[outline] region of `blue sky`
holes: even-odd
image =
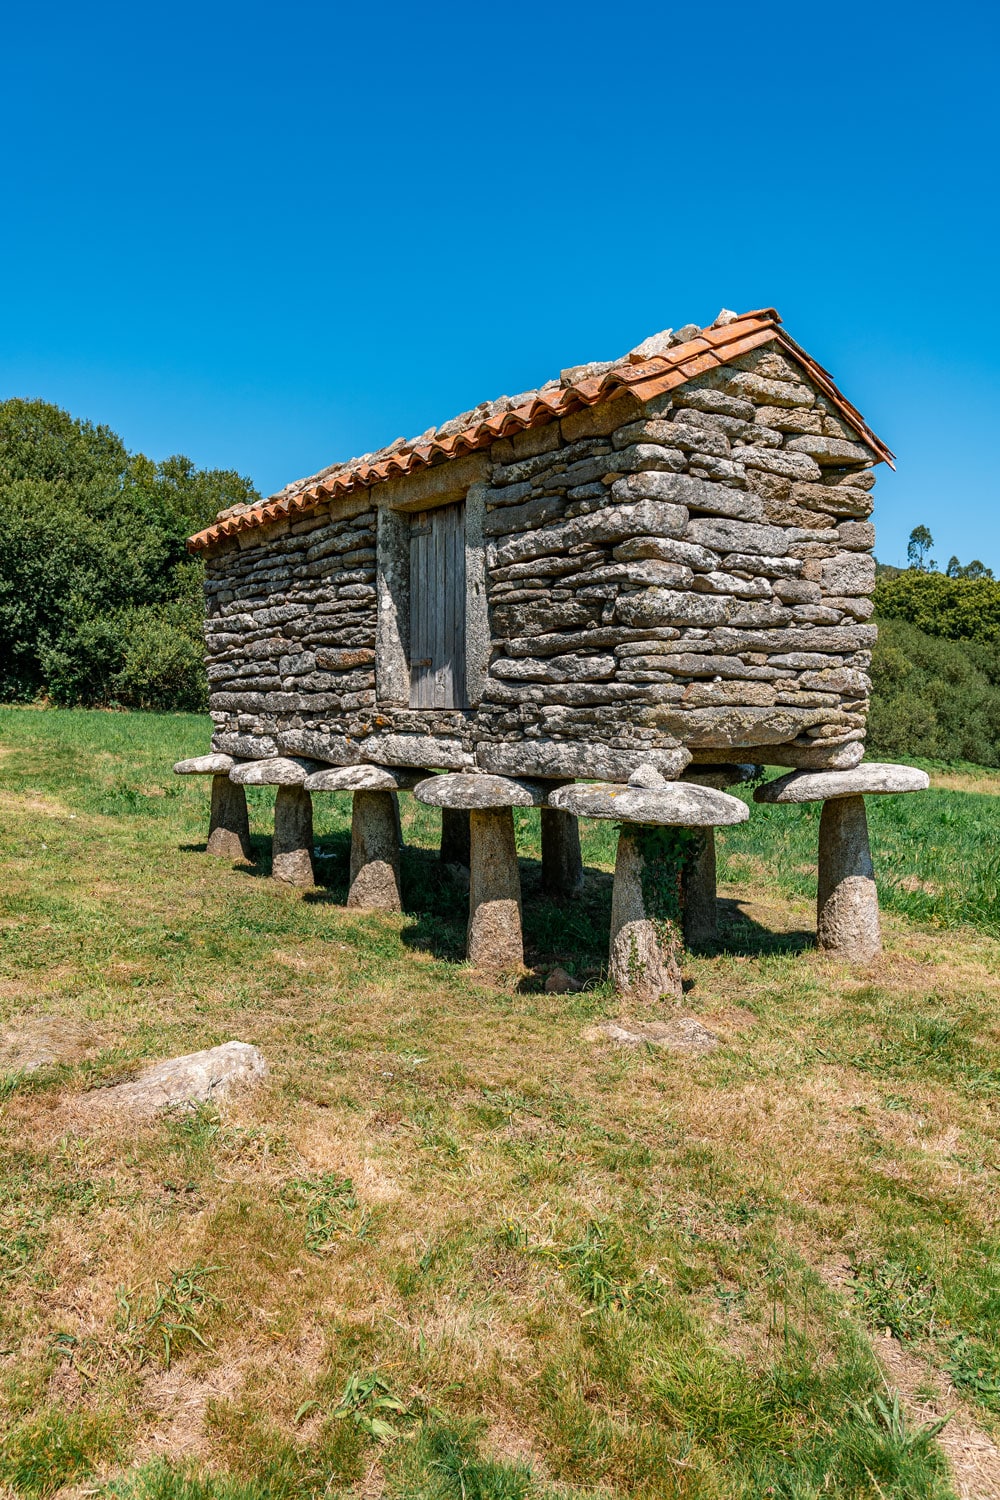
[[[247,472],[265,493],[337,459],[420,431],[483,399],[537,385],[569,364],[616,355],[662,327],[710,321],[720,308],[778,307],[791,334],[826,366],[900,459],[877,487],[878,556],[899,563],[914,524],[931,526],[938,560],[978,556],[1000,573],[996,472],[1000,434],[1000,295],[997,288],[996,6],[737,4],[418,5],[101,4],[8,9],[0,54],[0,119],[5,144],[0,237],[4,314],[0,343],[0,395],[41,396],[118,430],[132,448]]]

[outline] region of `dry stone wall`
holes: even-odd
[[[216,727],[212,744],[240,757],[254,758],[296,748],[284,742],[285,734],[329,724],[341,733],[365,731],[375,713],[376,513],[367,498],[363,505],[342,505],[335,520],[327,513],[245,534],[248,546],[231,542],[206,560],[206,640],[211,714]]]
[[[393,709],[375,701],[377,488],[360,500],[292,524],[245,533],[208,559],[208,650],[216,747],[237,755],[298,752],[336,761],[365,759],[494,770],[609,775],[599,747],[630,760],[684,744],[702,761],[758,750],[773,763],[847,766],[860,758],[868,704],[874,562],[871,514],[874,455],[791,358],[765,347],[645,405],[628,394],[493,444],[477,501],[484,537],[489,628],[480,702],[467,712]]]

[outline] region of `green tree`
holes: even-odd
[[[1000,765],[1000,645],[995,641],[951,640],[919,629],[909,621],[882,618],[872,664],[873,691],[868,728],[868,746],[873,753],[899,759],[914,755],[951,760],[962,759],[985,765]]]
[[[908,566],[921,571],[933,570],[937,565],[932,560],[928,561],[928,554],[934,545],[933,538],[928,528],[923,525],[919,525],[911,531],[907,548]]]
[[[876,615],[881,619],[893,618],[908,621],[927,634],[957,640],[993,641],[1000,637],[1000,583],[988,576],[972,577],[951,577],[938,572],[921,572],[914,568],[893,573],[881,573],[877,576],[874,594]]]
[[[952,578],[976,579],[980,578],[993,579],[993,571],[976,558],[966,565],[962,565],[957,556],[953,555],[950,559],[945,570],[945,576]]]
[[[201,565],[187,554],[185,543],[190,532],[209,523],[220,508],[258,498],[250,481],[231,471],[202,471],[181,455],[156,463],[129,450],[109,428],[80,421],[49,403],[16,399],[0,403],[0,642],[0,698],[10,700],[47,696],[58,702],[189,708],[203,707],[206,699],[201,640]]]

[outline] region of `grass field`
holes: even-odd
[[[688,957],[684,1003],[722,1042],[705,1055],[616,1047],[599,1027],[623,1011],[603,982],[615,834],[608,824],[584,826],[588,887],[582,902],[561,911],[539,897],[537,813],[518,813],[530,977],[521,985],[488,986],[461,963],[466,896],[438,867],[434,815],[404,797],[404,916],[346,912],[349,798],[316,797],[319,887],[304,894],[267,881],[270,793],[249,788],[259,864],[235,869],[205,857],[207,784],[170,775],[173,760],[207,748],[208,722],[194,717],[1,710],[0,727],[0,1494],[22,1497],[105,1495],[130,1500],[377,1500],[566,1500],[1000,1496],[1000,1275],[997,1118],[1000,1101],[1000,772],[939,767],[926,797],[871,799],[872,844],[881,883],[886,954],[862,972],[819,958],[812,945],[817,817],[813,808],[755,808],[749,824],[720,835],[725,925],[718,951]],[[88,1113],[87,1091],[133,1076],[145,1063],[233,1038],[259,1045],[272,1069],[267,1087],[226,1108],[140,1125]],[[559,962],[587,983],[580,994],[546,995],[543,975]],[[50,1048],[57,1061],[26,1071],[30,1048]]]

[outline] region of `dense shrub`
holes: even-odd
[[[188,709],[204,708],[207,694],[202,659],[201,566],[185,552],[186,536],[211,521],[219,508],[257,498],[251,482],[230,471],[201,471],[180,455],[158,464],[128,450],[111,429],[76,420],[56,407],[39,401],[8,400],[0,408],[0,700],[48,697],[59,703]]]
[[[880,570],[875,589],[876,615],[882,619],[898,619],[908,621],[927,634],[955,640],[1000,640],[1000,581],[990,578],[955,577],[937,572],[911,568],[900,571]]]
[[[872,672],[874,687],[869,723],[868,742],[871,752],[893,758],[912,756],[949,760],[961,759],[992,766],[1000,765],[1000,640],[953,640],[930,634],[903,619],[880,619],[879,634],[874,654]],[[915,575],[926,582],[937,579],[938,575]]]

